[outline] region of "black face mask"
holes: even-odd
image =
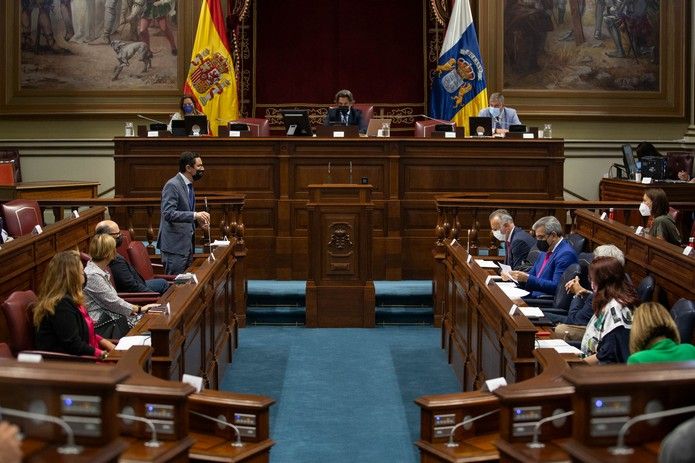
[[[541,239],[537,240],[537,247],[540,251],[545,252],[547,252],[548,251],[550,246],[546,239],[540,240]]]
[[[192,180],[195,181],[200,180],[203,176],[203,170],[196,170],[196,173],[192,176]]]

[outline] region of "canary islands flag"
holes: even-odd
[[[430,116],[434,118],[454,121],[458,127],[463,127],[468,132],[468,117],[477,116],[480,110],[488,106],[488,102],[485,73],[478,43],[469,0],[456,0],[449,22],[433,79],[430,100]]]
[[[203,0],[188,74],[184,88],[184,92],[194,97],[197,108],[207,116],[212,134],[217,135],[218,125],[225,125],[229,121],[237,119],[239,114],[237,92],[237,85],[234,68],[227,36],[225,23],[221,8],[220,0]]]

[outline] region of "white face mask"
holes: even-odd
[[[647,217],[651,215],[651,210],[649,206],[646,203],[642,202],[639,207],[639,211],[642,216]]]
[[[500,230],[493,230],[492,232],[495,238],[499,241],[506,241],[506,235]]]

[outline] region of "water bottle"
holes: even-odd
[[[635,164],[636,164],[635,181],[640,182],[641,182],[642,178],[641,167],[641,161],[639,160],[637,160]]]
[[[543,134],[543,138],[544,138],[548,139],[553,137],[552,134],[552,125],[550,124],[546,124],[544,125]]]
[[[609,212],[608,217],[610,220],[615,220],[615,215],[614,208],[610,207],[612,208],[609,208]]]
[[[128,137],[134,137],[134,127],[132,122],[126,122],[125,125],[125,136]]]
[[[382,136],[385,137],[390,137],[390,127],[388,122],[383,122],[382,125]]]

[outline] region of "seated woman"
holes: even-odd
[[[674,362],[695,360],[695,346],[685,343],[681,344],[678,330],[674,321],[666,309],[659,303],[650,302],[641,304],[634,312],[632,328],[630,335],[630,348],[631,354],[627,362],[628,364]]]
[[[603,256],[594,258],[589,268],[589,275],[594,296],[593,305],[594,314],[588,324],[581,345],[582,353],[586,356],[585,361],[590,364],[605,363],[625,363],[629,354],[629,336],[632,319],[631,309],[639,302],[639,298],[633,286],[627,279],[623,266],[617,259],[612,257]]]
[[[177,120],[184,120],[185,116],[194,115],[202,115],[195,106],[193,98],[189,95],[185,95],[180,98],[179,110],[172,115],[168,125],[167,129],[170,133],[172,130],[172,121]]]
[[[643,196],[643,201],[640,205],[639,210],[642,216],[649,217],[653,220],[649,230],[649,234],[654,237],[664,240],[672,244],[680,246],[681,242],[680,234],[674,220],[669,213],[669,204],[667,196],[663,189],[653,188],[646,191]]]
[[[34,324],[37,328],[36,349],[75,355],[92,355],[102,358],[115,347],[109,340],[95,334],[92,320],[84,307],[83,287],[85,279],[79,253],[75,251],[64,251],[55,255],[48,264],[33,312]]]
[[[137,320],[134,316],[148,311],[150,307],[157,304],[152,304],[141,307],[130,303],[120,298],[110,280],[110,275],[107,270],[109,264],[116,256],[116,241],[111,235],[99,234],[92,238],[89,249],[92,260],[85,265],[86,284],[84,291],[87,309],[90,316],[94,322],[96,332],[102,336],[113,339],[118,339],[127,333]]]

